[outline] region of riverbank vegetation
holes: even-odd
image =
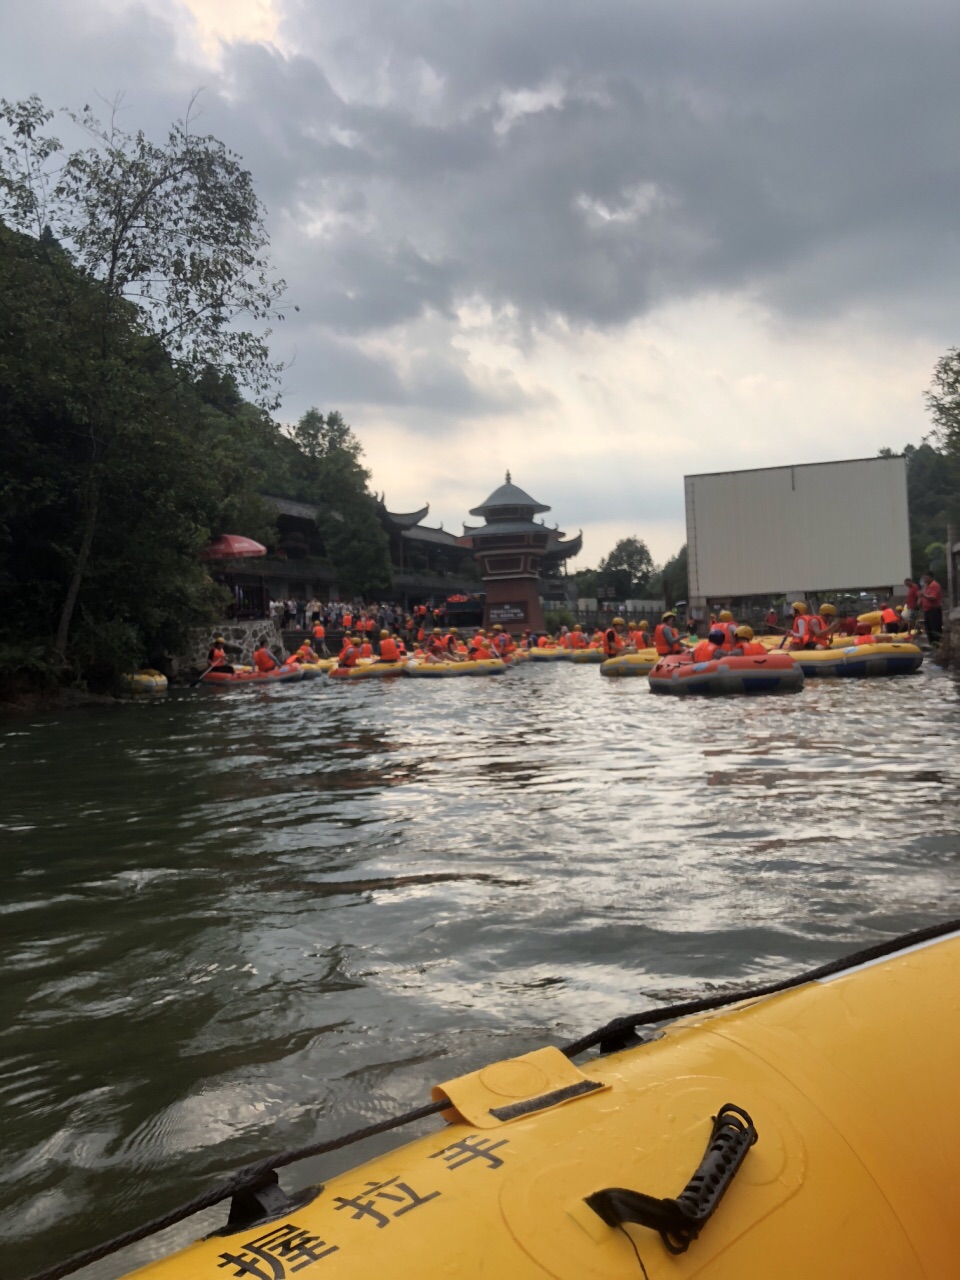
[[[358,443],[339,414],[310,413],[292,438],[271,417],[280,367],[269,356],[270,325],[282,321],[283,282],[270,271],[263,211],[249,174],[220,141],[193,133],[189,117],[174,124],[161,145],[96,119],[87,108],[67,119],[84,143],[69,155],[49,129],[53,115],[36,98],[0,105],[0,585],[0,696],[26,688],[78,684],[107,689],[120,673],[181,646],[190,628],[218,618],[226,601],[197,556],[214,537],[237,530],[269,541],[273,517],[258,493],[282,492],[337,505],[342,517],[330,534],[332,548],[374,520]],[[358,577],[377,578],[387,554],[363,531]]]

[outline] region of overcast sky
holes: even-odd
[[[201,87],[202,125],[244,156],[268,208],[274,260],[299,308],[275,336],[274,354],[287,362],[280,419],[292,422],[310,405],[341,410],[361,437],[376,489],[400,512],[431,502],[431,520],[454,530],[511,468],[514,481],[553,507],[547,521],[586,535],[581,564],[595,564],[621,535],[641,535],[661,561],[682,544],[684,473],[863,456],[920,439],[928,428],[922,397],[937,357],[960,342],[958,256],[960,245],[960,7],[955,0],[793,0],[203,0],[4,0],[0,8],[0,93],[11,99],[35,92],[56,108],[124,94],[124,123],[159,135]]]

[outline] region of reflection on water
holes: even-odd
[[[0,1243],[10,1276],[22,1275],[180,1201],[251,1156],[335,1134],[423,1101],[431,1084],[491,1059],[574,1036],[648,999],[668,1001],[736,981],[770,979],[959,911],[958,699],[952,680],[934,669],[896,680],[811,682],[799,697],[686,704],[649,696],[645,681],[602,681],[593,667],[526,666],[497,681],[407,681],[183,694],[162,703],[0,725],[4,894],[0,903],[0,1113],[6,1159],[0,1171]],[[370,1148],[291,1169],[285,1184],[299,1186],[371,1153]],[[150,1243],[88,1274],[103,1280],[158,1252]],[[198,1234],[196,1224],[168,1232],[165,1248]]]

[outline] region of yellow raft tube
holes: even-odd
[[[635,652],[622,653],[616,657],[604,660],[600,668],[600,674],[604,676],[646,676],[658,662],[659,656],[655,648],[649,648]]]
[[[136,695],[146,695],[153,696],[165,693],[168,688],[168,679],[164,674],[154,669],[142,669],[136,672],[121,675],[121,682],[126,692]]]
[[[783,651],[788,652],[807,677],[842,677],[857,678],[911,674],[919,670],[923,661],[923,652],[918,645],[896,637],[878,635],[868,644],[857,644],[851,637],[839,642],[836,638],[830,648],[802,650],[792,649],[786,644]],[[770,650],[780,650],[780,642],[769,643],[774,637],[762,637],[764,643]]]
[[[404,673],[408,676],[426,678],[467,677],[503,675],[508,667],[501,659],[483,659],[457,662],[432,662],[414,660],[407,663],[404,668]]]
[[[137,1280],[197,1280],[247,1276],[251,1280],[342,1280],[495,1277],[499,1280],[606,1280],[634,1276],[660,1280],[944,1280],[960,1274],[955,1191],[960,1180],[960,1110],[955,1099],[960,1049],[960,933],[938,930],[890,955],[780,993],[668,1024],[653,1041],[575,1065],[555,1047],[538,1050],[436,1086],[434,1097],[449,1101],[445,1127],[329,1181],[248,1226],[230,1228],[136,1273]]]

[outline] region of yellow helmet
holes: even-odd
[[[645,619],[640,619],[637,623],[637,627],[639,630],[646,631],[648,624]]]
[[[820,610],[821,614],[832,616],[837,613],[836,606],[828,602],[821,605]]]
[[[351,643],[356,644],[360,644],[361,642],[359,635],[351,635]]]
[[[637,625],[633,619],[631,619],[627,622],[627,626],[629,630],[634,630]]]
[[[748,640],[752,640],[754,635],[753,629],[748,625],[737,626],[736,633],[737,638]]]
[[[669,618],[676,618],[676,613],[673,609],[669,609],[662,614],[661,620],[664,621]]]
[[[432,633],[434,636],[438,636],[442,635],[442,630],[438,627],[432,628]]]
[[[450,635],[459,635],[459,629],[453,625],[450,629]]]
[[[718,615],[718,621],[723,622],[729,622],[733,621],[733,614],[728,610],[721,610]]]
[[[492,631],[502,631],[503,629],[501,624],[493,624]]]
[[[612,626],[624,626],[625,624],[624,620],[621,616],[617,616],[612,619]]]
[[[380,629],[380,637],[381,639],[385,638],[389,638],[390,632],[386,629]]]
[[[477,628],[475,635],[477,636],[484,637],[486,633],[483,628]]]
[[[801,601],[797,601],[792,603],[791,607],[794,612],[802,614],[807,612],[807,606],[805,602]]]
[[[582,625],[578,623],[574,625],[573,630],[575,632],[582,632]]]

